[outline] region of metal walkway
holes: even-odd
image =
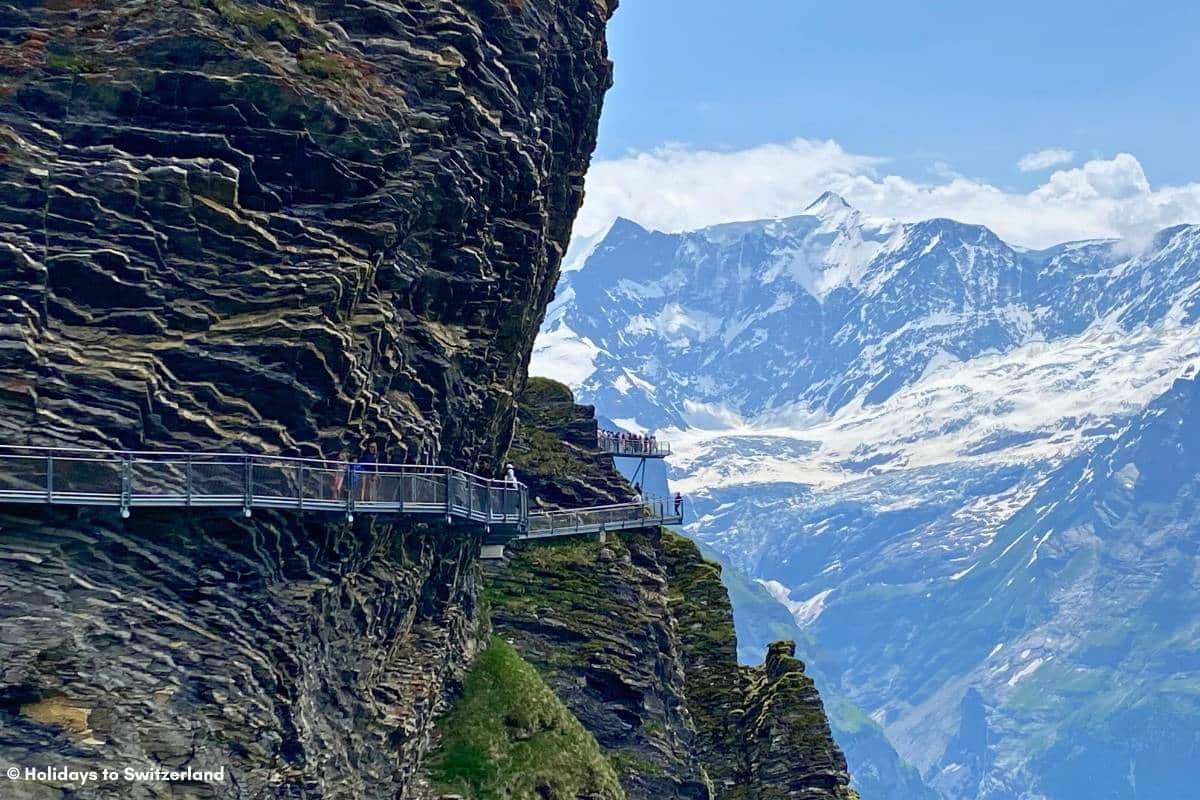
[[[208,454],[0,446],[0,503],[111,507],[127,518],[134,508],[237,508],[249,517],[256,508],[344,514],[350,520],[358,513],[437,516],[480,525],[494,538],[539,538],[647,528],[682,522],[679,514],[669,514],[669,501],[659,500],[530,514],[526,486],[489,479],[449,467],[418,465],[359,465],[337,461],[245,454]]]
[[[126,518],[134,507],[237,508],[249,516],[255,508],[345,513],[351,519],[355,513],[433,515],[522,531],[528,527],[527,491],[523,485],[492,480],[447,467],[416,465],[357,465],[334,461],[245,454],[206,454],[92,450],[0,446],[0,502],[60,505],[115,507]]]
[[[571,509],[539,513],[530,515],[528,530],[514,538],[521,540],[610,532],[682,524],[682,512],[676,509],[672,500],[648,499],[643,501],[580,509]]]

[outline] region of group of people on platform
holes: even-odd
[[[659,446],[655,436],[632,433],[621,431],[612,431],[598,428],[598,437],[600,446],[604,449],[619,453],[639,454],[646,453],[657,453]]]
[[[335,497],[341,496],[344,487],[349,479],[349,489],[358,501],[371,501],[376,499],[378,488],[378,480],[381,464],[386,463],[378,442],[371,437],[364,437],[357,447],[357,455],[352,455],[351,450],[345,447],[339,451],[332,481],[332,488]]]
[[[334,497],[341,497],[348,484],[348,490],[359,502],[370,502],[379,500],[380,475],[387,471],[385,467],[393,465],[411,467],[415,465],[394,459],[397,450],[391,450],[392,459],[386,455],[374,437],[366,436],[359,442],[356,455],[347,447],[342,447],[335,462],[327,462],[332,472],[332,489]],[[514,465],[509,462],[497,478],[512,488],[519,486]],[[432,454],[423,449],[420,461],[432,469]],[[395,491],[401,491],[398,484]]]
[[[348,447],[341,448],[336,462],[331,462],[333,497],[341,497],[345,488],[359,502],[372,502],[378,500],[380,477],[386,466],[399,463],[387,458],[375,437],[366,436],[359,443],[355,456]],[[618,441],[631,452],[655,448],[657,443],[654,437],[600,430],[600,436]],[[514,465],[510,462],[506,464],[499,478],[507,486],[516,488],[520,485]],[[681,515],[683,497],[677,491],[672,499],[675,517]],[[634,483],[634,502],[646,502],[640,483]],[[398,485],[396,491],[401,491]]]

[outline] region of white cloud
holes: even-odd
[[[827,189],[836,191],[867,214],[911,221],[941,216],[988,226],[1007,241],[1035,248],[1076,239],[1108,237],[1138,240],[1163,227],[1184,222],[1200,222],[1200,183],[1152,187],[1136,158],[1128,154],[1089,161],[1072,169],[1056,171],[1030,192],[1015,192],[943,169],[928,183],[885,173],[885,158],[851,153],[833,141],[798,139],[731,152],[697,150],[675,145],[614,160],[594,161],[588,176],[586,201],[574,228],[577,237],[598,235],[616,216],[628,217],[647,227],[667,231],[687,230],[727,221],[794,215]]]
[[[1017,163],[1018,169],[1022,172],[1042,171],[1051,167],[1069,164],[1075,159],[1075,152],[1060,148],[1051,148],[1029,153],[1021,157]]]

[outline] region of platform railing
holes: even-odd
[[[373,514],[431,514],[472,521],[486,525],[526,529],[529,514],[526,486],[489,479],[449,467],[421,465],[359,464],[328,460],[251,454],[89,450],[72,448],[0,446],[0,502],[116,507],[125,516],[136,507],[229,507],[242,509],[247,515],[257,508]]]
[[[675,499],[654,499],[589,508],[571,509],[535,513],[530,515],[528,531],[516,538],[531,539],[649,528],[664,525],[677,525],[682,523],[682,512]]]
[[[626,436],[620,436],[604,431],[599,431],[597,437],[597,445],[601,451],[616,455],[636,457],[645,457],[664,458],[671,455],[671,447],[669,442],[659,440],[655,437],[639,436],[630,435]]]

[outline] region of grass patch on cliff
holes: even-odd
[[[296,19],[285,12],[269,6],[252,3],[235,2],[235,0],[216,0],[213,4],[218,13],[232,24],[245,26],[266,37],[295,36],[299,31],[299,25]]]
[[[306,49],[301,51],[298,60],[298,66],[305,73],[320,79],[333,79],[346,77],[352,73],[346,62],[333,55],[316,50]]]
[[[574,456],[568,448],[552,433],[531,428],[523,428],[520,448],[514,447],[511,456],[515,465],[521,470],[542,475],[565,476],[577,476],[586,475],[592,471],[589,465]]]
[[[439,746],[430,759],[430,773],[438,792],[460,794],[473,800],[506,800],[510,798],[569,798],[583,796],[616,800],[625,798],[613,767],[596,742],[533,669],[510,645],[498,638],[473,662],[462,692],[452,709],[439,721]]]
[[[572,390],[565,384],[549,378],[530,376],[522,396],[522,400],[538,405],[544,405],[554,403],[573,404],[575,400]]]
[[[51,52],[46,55],[46,63],[48,67],[57,70],[75,73],[95,73],[100,71],[100,67],[94,60],[82,55]]]

